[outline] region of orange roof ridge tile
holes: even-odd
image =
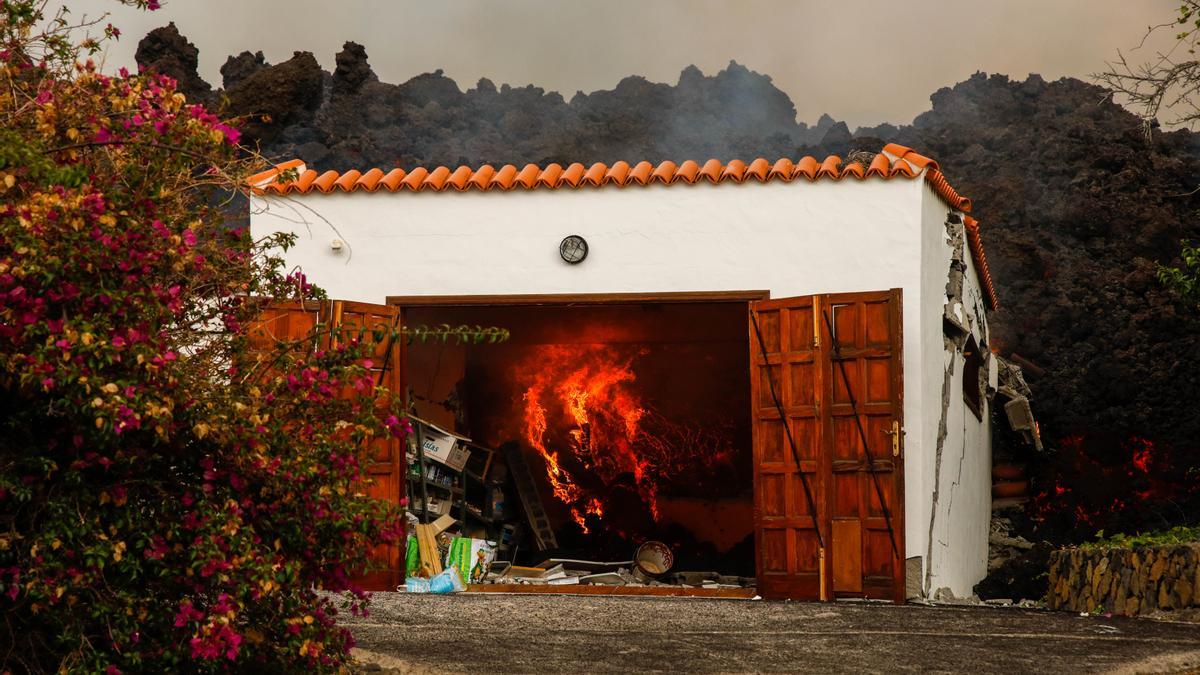
[[[504,164],[495,174],[491,182],[478,186],[482,190],[488,189],[492,185],[498,185],[503,190],[510,190],[515,184],[518,173],[517,167],[511,164]]]
[[[474,170],[467,166],[461,165],[451,173],[446,183],[458,191],[465,191],[469,186],[469,182],[474,174]]]
[[[535,182],[531,184],[522,183],[528,188],[539,186],[556,187],[559,183],[560,178],[564,172],[563,167],[557,163],[551,163],[537,173]]]
[[[815,157],[809,156],[805,156],[796,164],[795,175],[804,175],[808,180],[812,181],[816,179],[820,168],[820,164]]]
[[[988,297],[989,304],[993,310],[1000,308],[999,299],[992,278],[984,250],[982,240],[979,223],[976,219],[969,216],[964,216],[964,223],[968,238],[968,242],[976,268],[977,273]]]
[[[663,160],[653,171],[651,175],[651,180],[656,180],[665,184],[670,184],[674,182],[676,178],[677,165],[673,162],[669,160]]]
[[[495,168],[490,165],[486,164],[475,171],[468,181],[468,185],[473,185],[477,189],[483,190],[488,189],[492,180],[498,173]]]
[[[630,165],[626,162],[622,160],[615,163],[607,169],[602,180],[602,184],[614,183],[620,186],[626,185],[626,178],[630,171]]]
[[[839,168],[841,163],[841,158],[835,155],[829,155],[821,164],[817,172],[817,178],[828,177],[835,179],[840,179],[840,172]]]
[[[631,170],[629,175],[631,179],[637,182],[641,185],[646,185],[650,181],[654,166],[649,162],[644,160],[637,163]]]
[[[423,167],[417,167],[408,173],[401,181],[401,185],[414,192],[422,189],[423,182],[429,172]]]
[[[774,163],[768,176],[768,180],[773,179],[779,179],[789,183],[794,177],[793,171],[796,167],[793,161],[787,158],[780,158]]]
[[[583,180],[594,186],[598,186],[602,184],[604,176],[607,170],[607,166],[599,162],[594,163],[585,171]]]
[[[676,174],[678,178],[690,184],[695,183],[698,178],[700,170],[698,163],[693,160],[686,160],[677,167]]]
[[[394,192],[399,189],[401,182],[406,175],[405,169],[397,168],[388,172],[380,182],[390,191]]]
[[[521,185],[527,189],[532,188],[537,184],[539,177],[544,173],[534,164],[530,163],[525,165],[518,173],[515,179],[515,183]],[[557,164],[552,164],[546,167],[545,173],[554,170],[561,171],[561,167]],[[554,187],[556,183],[549,186]]]
[[[759,182],[766,182],[771,165],[766,159],[760,157],[754,160],[747,166],[746,173],[747,178],[752,177],[756,178]]]

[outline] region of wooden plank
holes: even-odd
[[[840,519],[832,521],[831,536],[831,545],[833,557],[832,569],[834,592],[861,592],[863,588],[862,581],[862,524],[859,520]]]
[[[560,586],[526,584],[472,584],[467,586],[467,592],[484,593],[583,595],[683,597],[742,599],[752,599],[758,595],[756,589],[750,588],[723,589],[687,588],[668,586],[629,587],[625,586],[585,585]]]
[[[746,302],[770,298],[769,290],[735,290],[729,291],[669,292],[657,293],[604,293],[558,294],[490,295],[446,295],[390,296],[386,298],[387,304],[409,307],[428,306],[531,305],[618,304],[717,302]]]
[[[443,571],[435,536],[431,525],[425,524],[418,524],[415,529],[419,549],[420,565],[420,575],[430,577]]]

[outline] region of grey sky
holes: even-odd
[[[382,80],[395,83],[440,67],[465,90],[482,77],[518,86],[531,83],[570,97],[575,91],[610,88],[624,76],[637,73],[655,81],[674,83],[683,67],[693,63],[710,75],[733,59],[770,77],[794,100],[800,120],[813,123],[823,111],[854,126],[882,122],[905,123],[929,107],[928,95],[979,70],[1022,78],[1032,71],[1052,80],[1062,76],[1087,77],[1120,49],[1136,46],[1147,26],[1172,18],[1176,0],[914,0],[898,1],[728,0],[442,0],[168,0],[158,12],[136,12],[108,0],[68,1],[76,16],[112,11],[111,21],[123,31],[123,39],[108,50],[106,68],[132,65],[136,43],[149,29],[172,21],[200,49],[201,75],[215,86],[220,86],[219,67],[230,53],[261,50],[272,64],[287,59],[296,50],[311,51],[326,70],[333,68],[334,56],[346,39],[365,44],[371,65]],[[1150,58],[1155,43],[1131,54]],[[1156,44],[1167,43],[1168,30]]]

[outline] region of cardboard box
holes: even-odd
[[[425,510],[427,515],[436,515],[438,516],[447,514],[451,511],[452,504],[450,500],[432,496],[428,498],[428,508]],[[424,505],[419,498],[415,502],[415,508],[422,509]]]
[[[423,448],[426,457],[442,464],[456,471],[462,471],[470,455],[470,451],[464,447],[461,443],[471,440],[447,431],[429,423],[422,422]]]

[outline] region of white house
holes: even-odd
[[[934,160],[892,143],[878,154],[842,159],[661,163],[437,168],[322,172],[292,161],[255,177],[251,225],[255,237],[286,230],[300,237],[285,259],[338,299],[402,305],[416,318],[448,316],[504,322],[505,308],[524,308],[508,329],[570,330],[556,319],[540,322],[532,308],[621,307],[613,316],[637,318],[636,306],[721,306],[738,326],[700,321],[734,342],[745,367],[693,373],[695,391],[705,390],[704,378],[720,376],[732,401],[747,401],[753,504],[736,513],[754,535],[754,570],[765,597],[823,598],[932,596],[941,587],[966,597],[986,572],[991,496],[990,418],[998,363],[989,348],[988,312],[998,303],[971,204],[951,187]],[[691,327],[688,334],[702,344],[707,329]],[[654,330],[671,331],[672,319]]]

